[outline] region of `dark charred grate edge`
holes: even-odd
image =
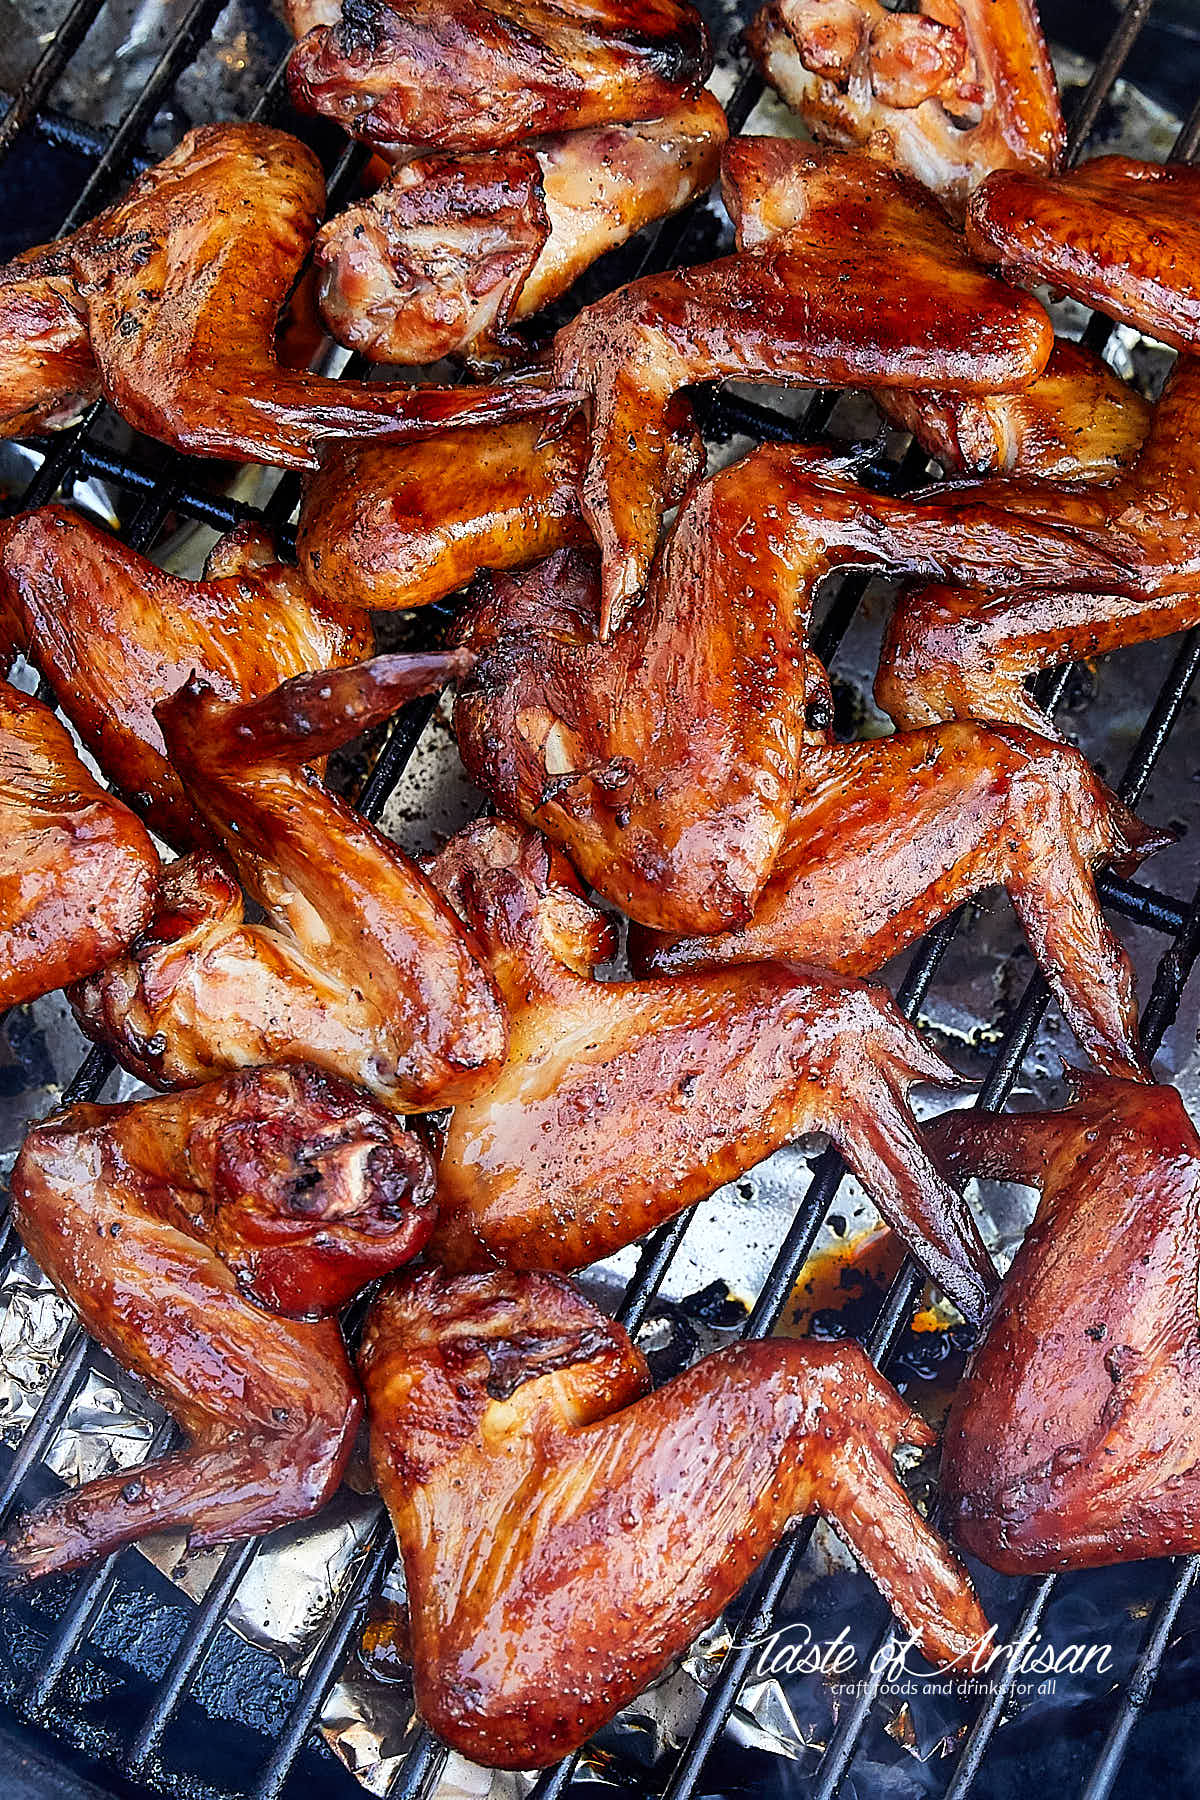
[[[0,123],[0,163],[26,130],[82,153],[94,165],[59,233],[72,230],[148,162],[143,138],[156,113],[213,29],[223,0],[196,0],[166,43],[143,91],[111,133],[80,127],[45,104],[105,0],[77,0]],[[265,508],[252,507],[211,492],[193,461],[145,446],[114,453],[91,435],[103,408],[97,404],[74,428],[52,439],[34,440],[45,459],[15,506],[39,506],[86,475],[102,476],[127,494],[129,511],[119,535],[136,548],[151,550],[171,514],[222,529],[261,519],[291,548],[290,518],[299,487],[285,475]],[[256,1800],[280,1796],[356,1635],[366,1605],[391,1556],[390,1534],[381,1508],[270,1754],[250,1792]],[[1154,1049],[1175,1017],[1184,984],[1200,952],[1200,892],[1188,902],[1105,872],[1099,886],[1108,907],[1170,937],[1143,1014],[1144,1041]],[[259,1547],[252,1541],[229,1546],[131,1740],[129,1767],[147,1770]],[[1105,1800],[1166,1652],[1172,1627],[1200,1566],[1184,1558],[1152,1620],[1138,1661],[1118,1695],[1109,1737],[1084,1790],[1086,1800]],[[776,1323],[846,1169],[832,1151],[820,1160],[744,1330],[747,1337],[767,1335]],[[81,1575],[22,1697],[31,1714],[45,1704],[112,1592],[117,1557]],[[77,1329],[0,1487],[0,1518],[56,1434],[96,1352]],[[724,392],[701,396],[703,423],[718,433],[738,432],[760,442],[819,442],[837,395],[816,393],[799,419]],[[1200,630],[1185,636],[1119,784],[1126,801],[1139,797],[1200,669]],[[689,1800],[731,1709],[745,1669],[738,1650],[729,1653],[668,1785],[669,1800]],[[1077,157],[1151,10],[1154,0],[1129,0],[1070,121],[1070,154]],[[1039,976],[1004,1021],[998,1052],[977,1104],[997,1110],[1005,1103],[1050,996]],[[767,1559],[735,1605],[739,1637],[765,1632],[812,1531],[803,1524]],[[397,716],[357,798],[364,813],[376,818],[400,779],[432,710],[420,700]],[[686,1213],[647,1239],[618,1314],[631,1331],[645,1318],[691,1219]],[[885,1367],[922,1288],[921,1276],[910,1262],[899,1274],[870,1332],[868,1350]],[[965,915],[964,907],[918,945],[898,997],[905,1014],[914,1018]],[[868,1691],[846,1717],[817,1770],[813,1795],[833,1796],[852,1762],[874,1698]],[[1001,1688],[980,1709],[949,1782],[947,1800],[968,1792],[1009,1697]],[[834,656],[867,584],[852,573],[838,582],[816,644],[825,661]],[[421,1733],[390,1792],[414,1800],[430,1789],[446,1752],[428,1733]],[[636,274],[686,261],[691,221],[686,213],[652,232]],[[64,1100],[95,1098],[113,1073],[112,1059],[93,1049],[64,1093]],[[347,189],[362,162],[362,151],[352,147],[326,158],[332,202]],[[757,75],[744,73],[728,108],[732,130],[742,129],[762,90]],[[1040,1619],[1055,1584],[1049,1579],[1024,1584],[1019,1629]],[[287,105],[282,63],[264,89],[252,117],[273,120]],[[926,463],[912,450],[900,463],[879,461],[872,472],[880,479],[920,480]],[[576,1768],[574,1757],[540,1778],[538,1800],[564,1793]],[[1172,155],[1190,158],[1200,148],[1200,104],[1183,127]],[[1069,672],[1061,671],[1040,690],[1048,705],[1058,704]],[[427,608],[428,642],[439,637],[447,609]],[[15,1234],[6,1226],[0,1236],[0,1264],[16,1254]],[[323,127],[288,116],[288,127],[311,139]],[[1104,343],[1108,325],[1096,318],[1088,341]]]

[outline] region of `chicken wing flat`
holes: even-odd
[[[274,342],[279,316],[311,247],[324,209],[324,178],[314,154],[290,135],[255,124],[233,123],[195,128],[164,160],[140,177],[124,200],[45,255],[69,271],[105,397],[134,428],[190,454],[294,468],[314,467],[319,444],[329,437],[398,436],[551,408],[561,403],[536,380],[506,386],[444,389],[343,381],[280,366]],[[32,335],[23,352],[5,351],[5,360],[37,353],[37,302],[47,290],[37,256],[0,272],[0,324],[20,311],[19,292],[26,293]],[[21,403],[28,414],[63,409],[61,358],[48,362],[43,398],[27,391]],[[65,291],[66,277],[54,277],[55,291]]]
[[[828,1130],[877,1203],[934,1278],[966,1314],[977,1315],[993,1281],[990,1261],[965,1206],[946,1211],[947,1187],[934,1174],[916,1133],[905,1095],[915,1081],[957,1084],[958,1078],[899,1015],[885,991],[794,967],[760,966],[641,983],[597,981],[593,971],[614,947],[608,921],[588,904],[563,858],[538,835],[502,821],[482,821],[453,838],[430,868],[433,878],[457,906],[487,958],[510,1013],[509,1057],[493,1086],[456,1108],[447,1127],[439,1172],[437,1258],[451,1268],[518,1267],[565,1271],[612,1254],[806,1131]]]
[[[723,186],[739,227],[739,253],[710,264],[635,281],[583,311],[555,340],[557,380],[592,396],[592,443],[583,488],[584,511],[604,555],[602,629],[615,624],[647,580],[663,511],[664,419],[671,396],[686,383],[733,378],[815,384],[918,388],[984,394],[1026,387],[1042,372],[1054,342],[1049,320],[1041,306],[986,276],[971,260],[935,201],[916,185],[863,154],[844,155],[788,140],[739,137],[723,155]]]
[[[415,1255],[430,1232],[433,1180],[428,1151],[394,1117],[346,1084],[296,1065],[234,1076],[181,1096],[114,1106],[78,1105],[29,1132],[11,1182],[17,1228],[31,1253],[104,1348],[147,1383],[181,1428],[187,1445],[141,1468],[104,1477],[39,1507],[16,1525],[0,1552],[6,1574],[36,1577],[77,1565],[152,1532],[187,1527],[192,1548],[262,1532],[314,1513],[336,1490],[357,1433],[362,1403],[332,1312],[365,1282]]]
[[[159,874],[158,858],[144,829],[130,811],[102,789],[79,759],[69,735],[47,707],[0,681],[0,1008],[23,1002],[96,971],[126,947],[154,912]]]
[[[288,74],[292,100],[299,109],[327,114],[352,135],[387,151],[427,148],[460,152],[504,147],[552,132],[659,117],[703,86],[712,65],[712,49],[702,19],[688,0],[593,0],[568,6],[559,0],[462,0],[288,0],[288,24],[301,41],[291,55]]]
[[[53,505],[0,524],[0,638],[7,654],[30,653],[54,689],[56,698],[105,772],[134,803],[156,832],[175,844],[212,843],[168,760],[154,708],[194,674],[226,700],[264,696],[291,675],[352,661],[369,653],[371,637],[367,616],[310,592],[297,571],[276,561],[271,543],[261,528],[241,527],[214,545],[202,582],[173,577],[68,508]]]
[[[989,177],[973,195],[967,217],[967,240],[974,253],[1021,283],[1046,283],[1179,350],[1200,350],[1200,169],[1183,162],[1152,164],[1113,154],[1095,159],[1058,177],[1004,172]]]
[[[1200,1142],[1176,1090],[1075,1076],[1076,1103],[1059,1112],[990,1116],[974,1112],[939,1119],[930,1130],[937,1153],[951,1170],[1036,1186],[1043,1192],[1036,1217],[1019,1250],[950,1411],[942,1467],[944,1514],[957,1539],[987,1563],[1010,1573],[1048,1572],[1188,1553],[1200,1549],[1200,1347],[1197,1342],[1197,1291],[1200,1274]]]
[[[1130,964],[1097,905],[1091,868],[1108,858],[1128,867],[1169,839],[1139,824],[1074,751],[1023,730],[991,731],[963,724],[846,746],[806,727],[807,703],[827,694],[827,677],[806,643],[813,591],[830,568],[847,564],[993,568],[1005,558],[1004,521],[989,514],[963,522],[917,501],[870,493],[816,453],[768,446],[703,483],[682,507],[645,599],[606,643],[598,637],[599,598],[593,560],[565,551],[522,577],[493,578],[461,632],[477,661],[460,686],[454,721],[466,769],[505,812],[549,833],[589,883],[638,923],[674,938],[633,937],[644,966],[663,972],[730,960],[797,959],[853,974],[870,973],[970,896],[999,881],[1007,887],[1046,975],[1089,1054],[1124,1074],[1139,1068]],[[1027,573],[1073,572],[1074,545],[1062,559],[1051,535],[1028,549]]]
[[[647,224],[682,207],[715,182],[727,129],[722,108],[703,92],[658,120],[600,126],[547,138],[533,146],[467,155],[441,154],[405,163],[377,193],[327,223],[318,236],[315,256],[322,314],[337,341],[381,363],[430,363],[446,355],[492,355],[525,348],[510,326],[560,296],[593,261]]]
[[[495,987],[454,913],[412,861],[303,767],[463,669],[462,653],[382,657],[350,669],[295,678],[262,700],[229,705],[193,682],[158,709],[168,750],[194,803],[229,853],[246,890],[266,915],[264,924],[246,922],[241,893],[220,865],[208,857],[188,858],[165,872],[161,911],[127,956],[72,994],[81,1024],[142,1078],[163,1087],[202,1082],[221,1070],[299,1057],[356,1082],[395,1110],[429,1110],[469,1097],[493,1078],[505,1053],[507,1024]]]
[[[100,378],[90,346],[85,310],[73,283],[68,255],[51,249],[38,249],[0,267],[0,438],[65,425],[100,394]]]
[[[333,603],[385,610],[424,605],[462,588],[478,571],[520,568],[561,548],[592,544],[591,532],[583,516],[580,490],[588,452],[588,431],[582,412],[577,412],[550,430],[536,419],[452,431],[406,444],[336,444],[323,455],[319,472],[307,482],[298,525],[297,559],[311,586]],[[686,405],[679,404],[668,422],[665,477],[667,505],[678,504],[703,465],[703,449]]]
[[[1151,406],[1132,386],[1118,378],[1099,356],[1077,344],[1062,339],[1056,343],[1042,376],[1024,391],[980,397],[890,390],[878,393],[875,400],[897,424],[912,432],[920,445],[950,473],[1071,481],[1111,481],[1136,461],[1150,428]]]
[[[532,1275],[447,1276],[432,1269],[389,1284],[372,1308],[359,1363],[368,1405],[372,1467],[394,1523],[405,1569],[417,1707],[439,1736],[474,1762],[514,1769],[545,1765],[575,1748],[655,1679],[724,1608],[795,1518],[817,1512],[846,1540],[929,1659],[942,1664],[968,1652],[988,1628],[964,1569],[911,1503],[896,1477],[892,1454],[900,1444],[928,1445],[933,1435],[854,1345],[785,1340],[743,1344],[711,1355],[651,1394],[647,1366],[624,1332],[560,1278]]]
[[[875,688],[877,701],[899,725],[916,725],[947,718],[971,718],[1021,723],[1049,734],[1055,727],[1025,686],[1026,677],[1042,669],[1172,634],[1200,620],[1200,358],[1179,357],[1152,415],[1146,443],[1135,465],[1109,483],[980,482],[925,492],[933,507],[953,509],[966,528],[975,508],[979,518],[1005,513],[1014,549],[1011,575],[997,573],[984,584],[916,586],[899,598],[886,635]],[[1023,561],[1018,544],[1024,530],[1031,556],[1053,535],[1074,567],[1069,576],[1049,578]]]
[[[1052,174],[1062,157],[1065,135],[1056,82],[1033,0],[922,0],[916,11],[892,12],[874,0],[768,0],[751,25],[748,42],[764,74],[819,140],[846,148],[859,147],[914,176],[960,213],[973,187],[993,169],[1018,169]]]

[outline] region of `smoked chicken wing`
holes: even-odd
[[[593,560],[565,551],[521,577],[493,578],[461,630],[477,661],[460,687],[454,720],[466,769],[505,811],[549,833],[587,880],[640,924],[683,939],[635,939],[646,966],[667,970],[729,960],[798,959],[856,974],[871,972],[984,886],[1004,882],[1072,1026],[1093,1057],[1125,1074],[1137,1070],[1136,1013],[1129,962],[1098,908],[1090,867],[1111,858],[1128,867],[1167,839],[1138,824],[1075,752],[1024,731],[992,732],[966,725],[843,746],[805,727],[808,703],[827,694],[827,677],[806,643],[813,590],[830,568],[852,564],[991,571],[1008,555],[1003,522],[980,512],[967,529],[917,501],[870,493],[817,453],[769,446],[707,480],[684,504],[644,599],[607,643],[598,638],[599,599]],[[1051,538],[1025,565],[1030,576],[1074,569]]]
[[[311,247],[325,206],[324,178],[315,155],[293,137],[257,124],[231,123],[194,128],[166,158],[139,178],[125,199],[55,247],[0,271],[0,326],[31,334],[0,354],[0,406],[7,365],[39,355],[45,336],[38,303],[57,306],[69,339],[72,288],[82,313],[102,393],[132,427],[189,454],[296,468],[314,467],[319,444],[330,437],[401,436],[556,407],[562,402],[538,380],[505,386],[443,389],[344,381],[281,366],[274,343],[279,317]],[[79,380],[64,373],[62,354],[43,357],[44,390],[16,367],[16,402],[32,421],[62,411]],[[41,257],[65,269],[51,284],[61,299],[48,301]]]
[[[582,511],[580,488],[587,457],[588,433],[581,411],[549,430],[536,419],[455,430],[406,444],[349,444],[330,447],[306,487],[298,524],[297,559],[311,586],[332,602],[384,610],[424,605],[462,588],[479,571],[522,567],[561,548],[593,542]],[[678,504],[703,465],[703,452],[687,405],[676,406],[666,449],[666,502]]]
[[[166,871],[160,913],[127,956],[73,994],[81,1024],[145,1080],[162,1087],[197,1083],[222,1070],[299,1056],[359,1084],[396,1110],[429,1110],[467,1098],[494,1077],[505,1051],[505,1017],[495,987],[451,908],[400,849],[332,793],[305,766],[464,669],[462,653],[381,657],[352,668],[295,678],[262,700],[229,705],[193,682],[158,709],[167,747],[189,796],[227,851],[265,922],[247,922],[240,891],[211,857],[192,857]]]
[[[1026,676],[1077,658],[1098,656],[1125,645],[1164,637],[1200,622],[1200,358],[1183,356],[1176,363],[1153,413],[1144,447],[1135,465],[1107,484],[981,481],[925,491],[921,499],[938,513],[956,514],[964,531],[1001,514],[1013,551],[1009,573],[998,569],[985,585],[915,587],[900,595],[885,639],[875,690],[878,702],[899,725],[917,725],[948,717],[1009,721],[1050,733],[1054,727],[1025,686]],[[1061,576],[1051,576],[1036,562],[1051,539],[1068,566]]]
[[[291,57],[288,72],[291,97],[299,109],[328,114],[350,134],[390,153],[416,147],[460,152],[500,148],[548,133],[661,116],[704,85],[713,59],[704,23],[688,0],[528,0],[287,0],[288,23],[299,42]]]
[[[922,1151],[905,1095],[913,1082],[958,1083],[955,1074],[899,1015],[885,991],[795,967],[766,965],[638,983],[598,981],[594,970],[613,950],[609,921],[586,902],[563,857],[538,835],[502,821],[481,821],[452,838],[429,871],[466,920],[488,961],[510,1014],[509,1056],[493,1085],[455,1109],[446,1131],[439,1173],[437,1258],[453,1269],[505,1266],[566,1271],[614,1253],[806,1131],[829,1131],[884,1214],[962,1311],[977,1316],[993,1280],[990,1262],[967,1209],[954,1203]]]
[[[77,1105],[29,1132],[11,1181],[15,1220],[24,1244],[102,1346],[148,1384],[180,1426],[187,1445],[137,1470],[115,1473],[38,1507],[10,1532],[0,1554],[5,1574],[37,1577],[78,1565],[149,1533],[186,1526],[192,1548],[263,1532],[315,1512],[336,1489],[357,1434],[362,1403],[333,1314],[360,1286],[419,1252],[431,1227],[433,1176],[428,1151],[393,1116],[351,1087],[302,1065],[239,1074],[181,1096],[113,1106]]]
[[[750,26],[749,43],[763,73],[819,140],[845,148],[859,147],[916,177],[960,214],[973,187],[992,170],[1014,168],[1049,174],[1057,167],[1066,141],[1056,82],[1033,0],[922,0],[915,10],[890,10],[875,0],[769,0]]]
[[[993,174],[974,194],[967,215],[967,241],[973,253],[1022,284],[1044,283],[1181,351],[1200,351],[1200,169],[1187,163],[1150,164],[1114,154],[1096,159],[1058,177],[1013,173]]]
[[[786,140],[741,137],[727,146],[723,159],[723,186],[739,226],[739,253],[710,264],[635,281],[583,311],[556,339],[555,370],[560,383],[590,394],[592,442],[583,488],[584,511],[604,555],[602,630],[615,624],[647,580],[664,507],[665,415],[675,391],[689,383],[733,378],[812,384],[915,388],[982,394],[1026,387],[1042,372],[1054,340],[1043,308],[981,272],[933,200],[913,183],[864,155],[845,155]]]
[[[194,674],[226,700],[261,697],[291,675],[352,661],[370,652],[371,638],[367,615],[313,594],[296,570],[276,561],[270,540],[260,528],[242,527],[220,540],[209,557],[204,581],[192,582],[167,573],[66,507],[50,506],[0,524],[0,639],[7,654],[30,653],[54,689],[56,698],[103,769],[162,836],[182,846],[212,842],[167,758],[154,708]]]
[[[732,1599],[793,1519],[816,1512],[843,1537],[931,1662],[946,1663],[969,1652],[988,1628],[964,1569],[911,1503],[896,1477],[892,1456],[899,1444],[929,1445],[933,1435],[854,1345],[780,1340],[743,1344],[711,1355],[651,1394],[647,1365],[624,1331],[558,1277],[499,1274],[450,1278],[432,1269],[390,1284],[373,1305],[359,1362],[369,1412],[372,1469],[391,1514],[404,1564],[417,1706],[432,1730],[473,1762],[518,1769],[547,1764],[578,1746],[665,1670]]]
[[[87,405],[100,395],[100,378],[90,346],[85,309],[75,289],[68,254],[63,250],[38,248],[0,267],[0,437],[16,436],[69,423]]]
[[[661,120],[600,126],[547,138],[530,146],[465,156],[437,155],[404,163],[377,193],[337,216],[318,234],[315,257],[320,304],[328,329],[340,343],[381,363],[430,363],[446,355],[490,355],[524,347],[509,327],[558,297],[600,256],[655,219],[677,210],[714,183],[727,130],[722,109],[709,94],[679,104]]]
[[[1039,1573],[1196,1552],[1200,1547],[1200,1343],[1197,1331],[1197,1294],[1200,1277],[1200,1142],[1177,1091],[1071,1074],[1078,1098],[1061,1112],[991,1116],[974,1111],[941,1118],[930,1129],[934,1150],[952,1172],[1032,1185],[1042,1190],[1038,1212],[1014,1260],[950,1411],[941,1466],[945,1520],[963,1545],[1005,1573]]]
[[[68,733],[47,707],[0,681],[0,1008],[27,1001],[97,970],[125,948],[155,911],[159,860],[144,829],[128,809],[103,790],[80,761]]]

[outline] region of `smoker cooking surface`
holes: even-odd
[[[1064,1617],[1074,1639],[1114,1636],[1114,1669],[1047,1708],[1025,1694],[1018,1670],[943,1705],[880,1703],[879,1680],[868,1678],[831,1713],[817,1743],[787,1742],[801,1714],[779,1721],[780,1692],[754,1688],[755,1641],[770,1635],[815,1534],[810,1520],[769,1557],[735,1608],[739,1649],[718,1633],[692,1665],[697,1677],[685,1724],[624,1732],[605,1752],[574,1759],[536,1782],[539,1800],[597,1780],[684,1797],[736,1786],[800,1796],[1004,1795],[1037,1780],[1099,1800],[1111,1793],[1185,1791],[1194,1728],[1182,1637],[1196,1558],[1071,1578],[1016,1582],[983,1573],[981,1596],[1007,1642]],[[103,1793],[273,1796],[362,1791],[323,1745],[317,1729],[395,1555],[379,1503],[361,1503],[352,1553],[330,1561],[339,1583],[298,1672],[227,1628],[228,1615],[265,1565],[254,1542],[209,1558],[210,1582],[195,1605],[134,1549],[8,1600],[0,1630],[0,1761],[9,1794]],[[26,7],[42,35],[39,61],[0,0],[10,41],[0,48],[0,83],[21,84],[0,126],[0,156],[11,191],[0,255],[75,227],[204,116],[254,116],[299,132],[325,157],[333,212],[351,188],[363,156],[326,127],[290,114],[281,72],[287,34],[248,0],[124,6],[113,0]],[[124,541],[161,558],[193,532],[264,517],[288,546],[298,482],[253,476],[240,481],[134,438],[98,405],[74,428],[38,445],[6,503],[14,511],[63,495],[113,510]],[[978,1104],[995,1109],[1023,1087],[1046,1095],[1055,1047],[1046,986],[981,908],[951,917],[906,960],[898,990],[903,1011],[957,1036],[983,1081]],[[1131,805],[1157,776],[1152,817],[1200,824],[1196,794],[1180,790],[1200,772],[1185,739],[1194,726],[1200,630],[1122,656],[1110,671],[1060,671],[1042,691]],[[675,1303],[725,1270],[712,1254],[720,1233],[684,1214],[621,1263],[633,1275],[612,1295],[625,1326],[676,1334],[698,1319],[731,1335],[768,1335],[787,1315],[798,1273],[847,1198],[844,1164],[830,1152],[785,1164],[797,1184],[782,1241],[772,1242],[747,1310]],[[1200,151],[1200,51],[1188,0],[1132,0],[1105,38],[1106,8],[1045,3],[1047,36],[1068,38],[1095,60],[1094,73],[1065,94],[1072,157],[1104,140],[1123,68],[1185,121],[1170,154],[1188,158]],[[1200,945],[1200,895],[1103,877],[1100,889],[1139,962],[1146,1047],[1172,1042],[1172,1074],[1185,1072],[1192,1028],[1169,1040]],[[52,1372],[22,1430],[0,1448],[0,1521],[54,1486],[47,1462],[80,1398],[133,1386],[65,1320]],[[438,797],[426,766],[440,738],[433,701],[401,713],[368,757],[340,770],[361,811],[399,831]],[[730,392],[700,395],[700,416],[710,441],[820,441],[830,436],[839,396],[822,392],[769,403]],[[59,1098],[45,1044],[71,1032],[58,1010],[10,1013],[0,1099],[11,1118],[33,1117]],[[703,203],[599,266],[584,282],[584,298],[644,270],[713,254],[717,216]],[[417,1729],[371,1762],[376,1793],[486,1792]],[[858,633],[870,635],[879,586],[853,574],[830,584],[815,647],[849,694]],[[914,1377],[911,1319],[923,1282],[907,1262],[862,1333],[880,1366]],[[879,485],[919,483],[927,466],[894,432],[869,457],[864,476]],[[9,1227],[0,1232],[0,1348],[20,1333],[19,1244]],[[839,1571],[826,1586],[851,1601],[865,1653],[892,1628],[879,1599]],[[113,1063],[92,1049],[60,1096],[66,1102],[112,1093]],[[733,52],[725,70],[731,128],[742,129],[762,94]],[[443,632],[451,609],[433,606],[413,616],[403,641],[428,645]],[[1195,852],[1162,859],[1168,887],[1196,880]],[[1165,1695],[1174,1708],[1170,1733],[1138,1720]],[[1146,356],[1128,332],[1116,348],[1145,372]],[[1102,347],[1112,328],[1093,318],[1087,340]],[[140,1459],[156,1442],[152,1422],[131,1454]],[[973,961],[989,978],[963,988]],[[964,991],[976,1014],[961,1026]]]

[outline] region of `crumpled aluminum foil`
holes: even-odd
[[[362,1554],[377,1502],[346,1489],[317,1522],[275,1534],[244,1577],[228,1618],[233,1630],[301,1673],[333,1614],[345,1575]],[[808,1140],[785,1148],[699,1208],[642,1337],[648,1354],[663,1353],[672,1332],[669,1306],[710,1287],[718,1272],[734,1296],[752,1297],[761,1286],[823,1142]],[[959,1066],[983,1075],[995,1017],[1016,997],[1034,968],[1004,897],[981,905],[974,926],[959,935],[921,1015]],[[588,1775],[603,1782],[642,1769],[648,1778],[684,1742],[731,1638],[719,1620],[672,1670],[602,1733],[587,1762]],[[23,1254],[0,1282],[0,1436],[12,1443],[33,1414],[73,1332],[73,1311]],[[247,112],[287,40],[258,0],[231,0],[215,37],[181,85],[177,104],[158,121],[155,149],[166,148],[190,122]],[[27,1124],[51,1110],[86,1049],[60,994],[17,1010],[0,1045],[0,1165],[7,1172]],[[92,123],[112,122],[144,79],[183,0],[140,0],[107,10],[55,95],[55,104]],[[319,1722],[328,1743],[369,1793],[386,1795],[417,1732],[408,1680],[380,1678],[355,1658],[330,1695]],[[106,1367],[92,1369],[45,1461],[64,1481],[78,1483],[140,1462],[162,1415],[135,1382]],[[411,852],[429,851],[479,811],[482,797],[463,776],[444,709],[429,726],[382,823]],[[1124,652],[1095,671],[1095,702],[1059,717],[1091,759],[1112,776],[1118,772],[1174,652],[1170,642]],[[837,1698],[771,1678],[748,1682],[726,1733],[732,1745],[811,1768],[837,1718]],[[1181,842],[1155,860],[1154,884],[1189,899],[1200,878],[1200,794],[1187,724],[1175,732],[1141,806],[1146,816],[1183,826]],[[892,589],[876,580],[831,671],[859,709],[864,734],[887,730],[870,697],[879,640]],[[1145,96],[1119,82],[1102,147],[1163,158],[1178,124]],[[1062,1100],[1061,1061],[1073,1053],[1070,1035],[1052,1010],[1027,1060],[1017,1100],[1050,1106]],[[914,1767],[941,1759],[958,1739],[907,1698],[890,1703],[883,1734]],[[804,1617],[815,1590],[855,1580],[853,1559],[830,1530],[819,1525],[784,1616]],[[439,1800],[525,1800],[533,1777],[485,1771],[451,1754],[435,1788]],[[1194,1029],[1195,977],[1157,1065],[1200,1117],[1200,1063]],[[14,87],[31,64],[58,12],[44,0],[18,0],[26,30],[1,34],[0,87]],[[194,1600],[204,1595],[222,1552],[188,1552],[180,1535],[144,1542],[141,1552]],[[1168,358],[1123,329],[1108,352],[1118,372],[1156,393]],[[1001,1257],[1011,1253],[1030,1217],[1029,1204],[985,1189],[989,1239]],[[817,1250],[867,1229],[877,1218],[858,1184],[847,1178]],[[165,565],[196,575],[215,534],[191,525],[155,553]],[[601,1303],[614,1301],[637,1261],[632,1249],[586,1272],[583,1283]],[[880,425],[868,402],[849,395],[832,421],[847,443],[873,438]],[[1122,925],[1145,993],[1164,940]],[[748,131],[798,135],[798,122],[768,94],[748,122]],[[112,500],[102,481],[79,481],[73,498],[94,517],[113,519]],[[30,452],[0,444],[0,481],[27,481]],[[1055,53],[1063,85],[1085,80],[1088,66],[1067,53]],[[720,98],[729,96],[736,70],[724,57],[712,82]],[[118,1073],[104,1097],[126,1099],[145,1090]],[[383,1603],[403,1605],[403,1576],[396,1568],[384,1588]],[[1083,314],[1068,303],[1054,308],[1061,329],[1078,329]],[[770,390],[772,404],[801,407],[805,396]],[[749,448],[736,440],[713,452],[713,465]],[[898,1797],[925,1791],[892,1778],[884,1786]],[[722,1330],[698,1328],[701,1349],[722,1341]],[[260,471],[239,495],[262,502]],[[895,988],[903,962],[883,976]]]

